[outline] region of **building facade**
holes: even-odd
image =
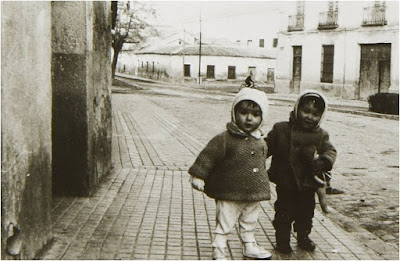
[[[53,238],[52,221],[53,196],[66,195],[91,195],[96,189],[101,179],[111,172],[111,68],[110,63],[111,36],[110,32],[111,20],[111,2],[57,1],[1,1],[2,58],[1,101],[2,105],[1,154],[1,260],[34,259]]]
[[[305,89],[311,88],[319,90],[330,96],[340,97],[348,99],[357,99],[366,100],[370,95],[380,92],[399,92],[399,1],[298,1],[293,3],[292,8],[281,14],[281,29],[278,35],[278,43],[275,91],[286,93],[298,93]]]
[[[244,47],[231,47],[212,45],[202,45],[201,51],[199,45],[177,45],[175,46],[166,46],[135,52],[124,52],[120,54],[118,65],[118,71],[152,79],[177,82],[198,82],[200,78],[202,82],[224,81],[225,82],[242,82],[247,76],[251,74],[254,81],[260,84],[274,84],[275,58],[275,52],[258,48]]]

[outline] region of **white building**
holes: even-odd
[[[266,50],[262,48],[217,46],[218,45],[202,45],[200,50],[200,45],[175,45],[150,48],[135,52],[125,52],[121,53],[118,63],[118,71],[153,79],[178,82],[191,81],[195,82],[199,80],[199,63],[200,65],[201,81],[223,81],[242,82],[249,74],[253,74],[253,80],[260,84],[274,84],[275,56],[275,52]]]
[[[323,91],[326,95],[354,99],[366,99],[369,95],[379,92],[399,92],[399,1],[298,1],[293,3],[292,9],[288,9],[281,17],[281,30],[278,34],[278,44],[275,91],[286,93],[298,93],[304,89],[311,88]]]

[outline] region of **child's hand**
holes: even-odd
[[[196,190],[203,191],[204,191],[204,188],[205,184],[204,180],[191,176],[190,181],[192,185],[192,187],[196,189]]]
[[[320,159],[316,159],[312,161],[312,170],[315,172],[321,172],[326,170],[326,164],[324,160]]]

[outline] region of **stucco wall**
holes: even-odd
[[[97,187],[101,178],[109,174],[111,169],[111,155],[112,125],[111,100],[111,36],[111,6],[110,2],[93,1],[92,11],[90,12],[93,16],[91,29],[93,30],[93,40],[89,65],[88,85],[89,97],[88,101],[89,121],[89,142],[89,164],[90,178],[89,183],[91,190]],[[87,17],[91,16],[88,13]]]
[[[137,66],[138,62],[138,61],[131,58],[133,56],[133,52],[131,51],[123,51],[119,53],[116,71],[133,75],[135,74],[135,70]]]
[[[2,192],[1,234],[2,244],[1,259],[31,259],[51,239],[51,175],[52,171],[51,166],[51,98],[51,2],[6,2],[2,1],[1,10],[2,48],[1,53],[2,61],[1,94],[2,144],[1,148],[2,162],[1,184]],[[10,255],[11,251],[15,256]]]
[[[277,63],[276,86],[283,91],[289,91],[289,85],[292,75],[293,51],[292,46],[301,45],[303,49],[302,58],[302,89],[309,88],[315,88],[325,90],[325,92],[334,96],[341,96],[344,98],[355,98],[360,76],[360,64],[361,44],[378,43],[392,43],[391,66],[391,91],[398,91],[398,80],[399,62],[398,39],[399,35],[397,30],[385,30],[378,33],[373,33],[370,28],[366,28],[358,31],[347,31],[312,33],[284,35],[280,38],[282,45],[278,54]],[[321,69],[321,61],[322,45],[335,45],[334,56],[333,83],[320,83]]]
[[[279,42],[277,58],[276,79],[276,92],[290,92],[290,83],[292,78],[293,46],[302,46],[302,66],[300,91],[307,88],[314,88],[322,91],[329,96],[337,96],[351,99],[356,98],[359,91],[361,44],[391,43],[391,85],[389,91],[398,93],[399,69],[399,32],[398,1],[386,1],[387,6],[386,13],[387,25],[383,26],[361,27],[364,7],[373,6],[374,1],[361,1],[357,2],[339,2],[339,9],[338,28],[330,30],[317,30],[320,12],[327,11],[328,2],[305,2],[305,19],[304,30],[299,32],[280,32],[279,37]],[[322,45],[334,45],[334,58],[333,83],[321,83],[321,65]],[[296,11],[292,10],[287,15],[292,14]],[[294,7],[297,2],[293,2]]]
[[[2,135],[1,216],[1,259],[33,259],[52,238],[52,224],[51,215],[52,191],[68,194],[90,194],[104,175],[108,174],[111,168],[111,108],[110,97],[111,73],[110,58],[111,40],[110,29],[111,21],[110,2],[1,2],[2,54],[1,101]],[[56,184],[51,182],[55,174],[56,178]]]
[[[111,17],[111,2],[52,2],[53,48],[52,65],[53,89],[53,191],[58,194],[79,195],[90,195],[94,190],[101,177],[107,174],[111,167],[111,103],[111,96],[110,87],[111,83],[110,62],[111,37],[110,33]]]
[[[190,78],[198,79],[199,65],[199,56],[155,55],[148,54],[138,55],[134,55],[131,53],[120,54],[121,60],[119,60],[120,70],[125,65],[126,72],[151,78],[155,78],[149,72],[148,74],[144,73],[147,60],[149,63],[149,69],[151,72],[153,62],[154,60],[155,67],[155,71],[159,70],[162,72],[160,79],[175,81],[183,81],[183,72],[184,64],[190,64]],[[228,66],[236,66],[236,80],[243,81],[248,75],[248,70],[249,66],[256,67],[256,72],[253,80],[260,82],[266,82],[267,78],[267,72],[268,68],[275,68],[275,59],[259,58],[228,57],[224,56],[201,56],[201,72],[202,78],[209,80],[213,79],[206,79],[207,69],[207,65],[215,65],[215,80],[228,80]],[[143,68],[139,68],[142,66],[143,61]]]
[[[338,1],[338,21],[340,27],[353,28],[359,27],[362,22],[364,13],[364,8],[374,6],[376,1]],[[317,31],[320,16],[320,12],[327,12],[328,10],[329,1],[304,1],[304,11],[305,15],[304,26],[305,30],[313,30]],[[385,2],[386,8],[387,25],[399,25],[399,1],[380,1]],[[286,5],[286,9],[280,13],[280,31],[286,31],[288,27],[288,15],[296,15],[297,11],[297,1],[294,1],[290,4]]]

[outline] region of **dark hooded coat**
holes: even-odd
[[[321,128],[320,125],[325,115],[327,108],[326,99],[320,93],[313,91],[305,91],[296,102],[294,109],[290,114],[290,118],[288,122],[280,122],[275,124],[266,139],[268,146],[268,156],[272,156],[271,165],[268,171],[270,180],[275,183],[279,187],[286,190],[298,190],[302,191],[309,190],[315,190],[316,186],[311,167],[310,161],[305,159],[312,157],[311,154],[315,148],[320,157],[325,163],[325,171],[331,170],[336,158],[336,149],[330,142],[328,132]],[[325,110],[320,121],[314,129],[309,131],[303,129],[299,123],[297,117],[297,109],[300,98],[305,95],[311,93],[315,93],[324,99],[325,103]]]

